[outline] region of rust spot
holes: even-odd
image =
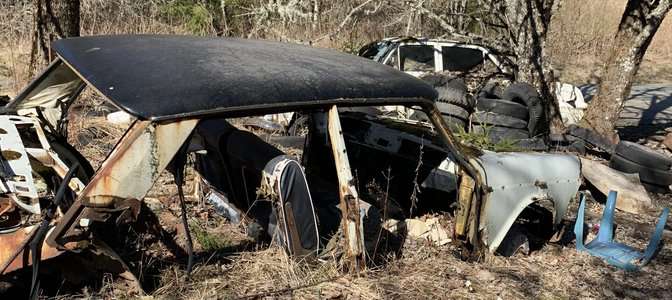
[[[18,159],[23,155],[20,153],[15,151],[9,150],[2,150],[1,153],[2,157],[6,160],[14,160]]]
[[[542,189],[548,189],[548,186],[546,182],[538,180],[536,180],[534,184],[536,186]]]

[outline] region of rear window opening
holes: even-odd
[[[430,72],[435,70],[434,52],[434,47],[426,45],[407,45],[399,48],[400,60],[400,66],[402,71],[430,71]]]
[[[477,49],[473,49],[460,47],[443,47],[441,49],[443,60],[443,71],[453,71],[468,72],[482,65],[484,60],[484,56],[483,52]]]

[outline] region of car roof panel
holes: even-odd
[[[201,116],[222,112],[266,109],[271,110],[289,106],[296,107],[328,103],[357,103],[361,105],[385,103],[384,99],[394,99],[398,102],[434,101],[436,93],[432,87],[420,80],[389,67],[363,58],[331,50],[278,42],[225,38],[160,35],[119,35],[115,36],[95,36],[65,39],[53,42],[53,46],[59,56],[86,81],[122,109],[141,119],[155,120]]]

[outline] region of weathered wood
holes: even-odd
[[[616,141],[617,137],[614,131],[615,124],[623,107],[623,104],[630,92],[632,81],[638,70],[647,49],[665,16],[672,6],[672,0],[628,0],[626,7],[615,36],[613,46],[608,48],[604,55],[607,59],[597,94],[592,100],[583,118],[582,125],[591,128],[597,132]]]
[[[333,106],[328,113],[328,130],[336,168],[339,186],[340,206],[342,214],[342,220],[341,224],[345,238],[346,260],[348,261],[350,270],[359,271],[365,267],[365,257],[363,231],[361,224],[360,214],[359,199],[357,191],[353,183],[354,180],[351,171],[348,159],[337,107]]]
[[[618,199],[616,203],[616,208],[620,210],[635,213],[645,213],[650,210],[652,206],[652,202],[645,189],[641,184],[637,175],[626,174],[610,168],[607,166],[591,160],[581,158],[582,170],[582,175],[602,193],[606,195],[612,190],[618,192]]]

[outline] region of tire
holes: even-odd
[[[467,125],[467,121],[465,120],[450,116],[443,116],[444,121],[450,126],[451,126],[452,131],[458,128],[465,129]]]
[[[531,136],[535,136],[543,132],[547,131],[547,125],[545,112],[541,100],[540,96],[534,87],[526,83],[515,83],[508,87],[503,94],[504,99],[526,105],[527,107],[529,116],[528,121],[528,130]]]
[[[505,115],[495,113],[487,112],[475,112],[471,118],[473,123],[490,125],[519,129],[527,129],[527,121],[519,119]]]
[[[487,134],[490,140],[494,142],[499,142],[505,140],[518,140],[525,139],[529,138],[529,134],[526,130],[506,128],[504,127],[485,127],[477,125],[472,126],[472,132],[480,134]]]
[[[667,194],[671,192],[669,186],[662,186],[653,184],[645,183],[647,182],[642,182],[642,184],[647,191],[653,193],[663,194]]]
[[[484,87],[479,90],[478,94],[478,98],[502,99],[503,95],[503,90],[500,84],[496,82],[491,81],[491,82],[486,83]]]
[[[548,146],[544,141],[543,139],[537,138],[528,138],[526,139],[522,139],[517,141],[515,145],[517,147],[525,150],[534,151],[547,151],[549,147]]]
[[[437,102],[449,103],[458,106],[472,112],[475,102],[472,97],[468,95],[466,87],[463,82],[457,80],[453,80],[444,86],[436,87],[435,89],[438,94]]]
[[[570,125],[567,131],[567,135],[572,136],[581,140],[610,154],[613,154],[615,150],[615,145],[610,141],[599,134],[592,130],[574,125]]]
[[[436,102],[436,105],[442,115],[447,116],[445,115],[456,117],[465,121],[469,119],[469,112],[465,109],[459,106],[453,104],[441,102]]]
[[[512,117],[523,120],[528,120],[529,114],[527,107],[518,103],[506,100],[501,99],[487,98],[479,98],[476,104],[476,108],[481,111],[497,113],[502,115],[506,115]]]
[[[636,143],[625,141],[620,141],[615,148],[615,153],[627,159],[645,167],[664,171],[668,171],[672,170],[672,159],[669,158],[645,146]]]
[[[655,185],[664,186],[672,185],[672,172],[649,168],[632,161],[617,154],[613,154],[611,158],[609,165],[612,168],[627,173],[638,173],[641,181],[647,183]]]

